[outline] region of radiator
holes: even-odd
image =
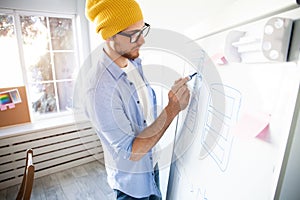
[[[2,137],[0,135],[0,190],[21,183],[24,171],[25,163],[26,150],[30,148],[33,149],[33,153],[34,155],[33,160],[35,167],[35,178],[43,176],[96,160],[103,162],[103,153],[100,141],[95,132],[88,122],[81,122],[83,123],[71,124],[44,130],[36,131]]]

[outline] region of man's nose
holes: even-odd
[[[139,46],[143,45],[145,43],[145,39],[142,33],[137,42],[137,43]]]

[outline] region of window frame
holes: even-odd
[[[71,81],[75,85],[76,77],[76,72],[79,71],[80,65],[80,59],[81,57],[79,49],[79,33],[77,25],[78,16],[75,14],[65,14],[48,12],[30,11],[7,9],[0,8],[0,15],[11,15],[13,16],[15,36],[17,41],[18,51],[18,57],[20,61],[20,67],[22,72],[23,82],[24,87],[25,85],[27,95],[28,107],[30,112],[31,122],[33,122],[50,119],[51,118],[57,118],[69,116],[72,117],[73,113],[72,110],[61,111],[59,103],[59,98],[58,83],[66,83]],[[37,82],[29,82],[26,67],[24,50],[23,43],[22,29],[20,21],[20,16],[43,16],[47,18],[47,29],[49,38],[48,41],[50,46],[49,51],[51,63],[51,68],[53,76],[52,80]],[[33,111],[32,104],[32,100],[29,89],[31,83],[39,83],[43,84],[48,82],[54,84],[54,90],[57,109],[54,113],[46,113],[40,114]],[[49,23],[49,17],[58,18],[64,18],[73,20],[72,21],[73,50],[56,50],[52,48],[51,39],[51,33]],[[55,69],[54,54],[59,52],[67,53],[69,52],[74,53],[74,61],[75,65],[74,72],[75,76],[69,79],[56,79]]]

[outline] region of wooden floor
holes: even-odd
[[[32,191],[31,200],[96,200],[114,200],[114,193],[108,185],[106,179],[106,174],[104,166],[99,161],[95,161],[90,163],[76,167],[63,171],[53,174],[38,178],[34,179],[34,186]],[[11,200],[15,199],[18,191],[19,185],[13,186],[3,190],[0,190],[0,200]]]

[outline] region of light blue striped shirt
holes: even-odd
[[[84,104],[86,114],[91,121],[101,141],[104,151],[105,162],[109,185],[113,188],[121,191],[131,196],[138,198],[154,195],[161,196],[160,190],[156,187],[154,176],[151,150],[138,161],[133,161],[129,160],[131,153],[133,141],[143,130],[147,125],[147,121],[145,120],[135,86],[127,78],[126,73],[109,58],[104,51],[102,51],[98,65],[84,69],[84,75],[81,71],[81,76],[84,76],[84,80],[81,86],[82,90],[81,93],[85,100]],[[137,68],[147,87],[151,101],[155,119],[156,117],[156,98],[153,90],[145,78],[142,69],[141,60],[138,58],[130,62]]]

